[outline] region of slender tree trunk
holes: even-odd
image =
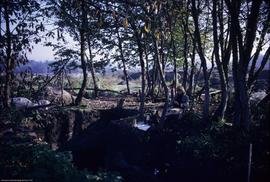
[[[244,129],[248,130],[251,121],[251,117],[249,101],[248,90],[247,78],[248,65],[251,57],[251,53],[253,48],[253,44],[256,36],[257,25],[258,21],[260,6],[263,0],[253,0],[251,5],[251,9],[247,19],[246,28],[245,38],[243,44],[243,38],[239,20],[240,2],[236,1],[231,2],[226,0],[226,4],[229,10],[231,17],[231,29],[233,40],[232,38],[233,56],[233,72],[235,92],[235,102],[234,107],[238,109],[235,110],[235,116],[234,120],[235,124]]]
[[[241,107],[242,111],[241,116],[241,127],[242,127],[248,130],[251,122],[251,117],[250,106],[249,99],[248,90],[246,82],[246,78],[241,77],[239,84],[239,92]]]
[[[242,58],[240,58],[239,63],[241,69],[237,70],[242,73],[240,74],[239,75],[239,90],[240,100],[242,108],[242,121],[241,125],[247,130],[248,130],[251,122],[251,116],[249,98],[249,94],[248,96],[249,91],[247,83],[247,78],[248,65],[251,57],[251,53],[253,49],[253,45],[256,35],[257,26],[260,8],[260,6],[262,2],[262,0],[253,0],[251,10],[249,16],[248,16],[246,33],[245,40],[244,49],[242,54],[243,54]]]
[[[187,33],[188,29],[187,31],[188,28],[187,25],[188,27],[187,22],[188,24],[187,20],[188,22],[187,17],[184,24],[184,47],[183,52],[184,60],[184,64],[183,68],[184,66],[183,82],[183,86],[186,91],[187,85],[186,87],[187,83],[188,69],[188,39],[187,35],[188,37]]]
[[[191,97],[193,93],[194,81],[195,64],[195,60],[196,50],[195,52],[196,48],[196,45],[193,45],[193,47],[191,59],[191,67],[190,72],[189,83],[189,87],[187,91],[187,95]]]
[[[172,34],[172,40],[173,56],[173,63],[174,71],[173,69],[174,75],[174,80],[172,90],[172,94],[171,98],[173,104],[174,101],[174,97],[176,94],[176,88],[178,83],[177,72],[177,66],[176,53],[176,49],[173,36]]]
[[[146,95],[150,94],[151,86],[151,81],[149,73],[149,62],[147,52],[147,48],[145,44],[145,51],[144,51],[146,63],[146,72],[147,86],[148,94]]]
[[[125,78],[127,90],[127,93],[130,94],[130,90],[128,76],[126,68],[126,63],[127,62],[123,61],[123,73]]]
[[[119,33],[118,20],[117,18],[116,21],[116,27],[118,42],[118,47],[120,51],[120,54],[123,66],[123,72],[126,83],[127,91],[128,94],[130,94],[130,90],[128,76],[126,66],[126,61],[124,57],[123,49],[122,44],[122,40]]]
[[[81,0],[81,5],[82,15],[81,19],[82,23],[81,27],[79,31],[80,37],[80,50],[81,66],[83,73],[83,80],[81,86],[81,87],[75,100],[75,105],[80,105],[80,104],[82,100],[83,95],[84,95],[87,84],[87,80],[88,76],[87,71],[87,66],[85,58],[86,45],[86,32],[85,27],[87,23],[87,17],[85,9],[85,5],[84,0]]]
[[[261,65],[258,70],[255,70],[257,61],[260,53],[263,46],[263,45],[265,38],[266,35],[269,30],[270,24],[269,22],[270,18],[270,3],[268,3],[268,13],[266,21],[263,24],[263,28],[261,32],[260,38],[257,47],[256,52],[255,52],[253,57],[252,60],[251,68],[250,68],[248,80],[248,86],[249,90],[250,88],[255,80],[256,80],[260,72],[262,71],[266,64],[268,59],[269,59],[270,47],[270,45],[268,48],[261,63]]]
[[[4,18],[6,26],[6,40],[7,44],[6,53],[6,75],[4,91],[4,101],[3,103],[4,107],[10,107],[9,99],[10,99],[11,90],[10,86],[12,78],[12,70],[11,45],[11,40],[10,23],[9,11],[6,0],[5,2],[4,0]]]
[[[260,66],[253,75],[249,77],[248,83],[248,87],[250,90],[250,88],[253,83],[258,77],[261,72],[269,61],[270,55],[270,46],[269,46],[265,53],[261,62],[261,65]]]
[[[158,50],[158,43],[154,36],[153,37],[155,49],[157,68],[160,74],[161,83],[164,90],[165,98],[165,103],[164,105],[162,114],[160,122],[161,127],[165,126],[164,125],[165,119],[166,119],[166,115],[169,103],[169,92],[168,87],[167,87],[164,73],[162,69],[159,51]]]
[[[145,65],[143,57],[143,46],[141,42],[140,34],[139,33],[136,29],[135,25],[132,24],[135,34],[138,47],[139,58],[141,69],[141,88],[140,99],[139,114],[140,119],[143,119],[144,117],[144,113],[145,97],[145,69]]]
[[[61,90],[61,103],[63,107],[64,105],[63,93],[64,91],[64,69],[63,69],[60,74],[60,78]],[[61,65],[63,65],[63,61],[61,58]]]
[[[87,39],[89,52],[89,58],[90,56],[89,61],[90,71],[93,82],[94,90],[94,97],[98,97],[98,88],[96,79],[94,66],[93,62],[93,58],[91,44],[90,38],[88,35]]]
[[[201,62],[203,70],[204,80],[205,84],[204,88],[205,98],[203,108],[203,115],[205,120],[207,121],[209,118],[209,107],[210,103],[209,86],[209,79],[207,68],[207,64],[202,47],[201,39],[199,30],[198,17],[198,11],[196,8],[196,0],[192,0],[192,14],[194,21],[195,30],[194,35],[194,41],[196,41],[197,49],[197,51],[201,60]]]
[[[153,99],[154,98],[154,94],[157,81],[157,66],[155,61],[153,66],[152,73],[152,80],[151,91],[150,95],[151,93],[151,98]]]
[[[233,106],[235,111],[234,114],[234,125],[240,127],[241,123],[241,119],[242,111],[240,98],[239,89],[239,82],[238,61],[240,53],[240,46],[238,46],[238,27],[237,22],[239,14],[236,12],[240,12],[237,10],[240,8],[238,4],[237,6],[237,2],[231,2],[234,3],[232,7],[232,4],[227,0],[225,1],[227,5],[231,15],[231,37],[230,41],[232,42],[232,58],[233,64],[232,69],[233,73],[234,91],[234,106]]]
[[[161,66],[162,66],[161,68],[164,72],[165,70],[165,63],[166,65],[165,60],[165,53],[163,52],[164,48],[163,50],[164,44],[164,38],[162,34],[160,36],[160,47],[161,47],[159,51],[160,57]]]
[[[217,26],[217,10],[216,12],[217,5],[217,1],[213,1],[212,15],[213,19],[213,29],[214,47],[214,53],[217,66],[219,74],[221,86],[221,101],[219,105],[217,110],[215,111],[214,118],[223,120],[224,118],[225,113],[227,105],[228,96],[227,89],[227,85],[223,68],[220,58],[219,51],[218,39]]]
[[[231,32],[232,40],[231,38],[232,44],[232,49],[233,63],[232,70],[233,74],[234,92],[234,106],[233,106],[235,111],[234,116],[234,124],[237,126],[241,125],[240,124],[240,107],[238,83],[238,78],[237,80],[238,75],[237,71],[238,63],[238,55],[237,38],[237,34],[235,28],[234,30],[235,25],[233,24],[232,24],[231,28]]]
[[[250,88],[252,84],[256,79],[255,76],[254,78],[255,72],[257,70],[255,70],[258,59],[259,56],[262,48],[263,41],[264,41],[264,36],[263,38],[261,37],[260,42],[259,41],[257,49],[253,57],[252,58],[252,64],[249,72],[248,83],[248,87]],[[262,31],[263,33],[261,35],[262,37],[263,35],[264,34],[265,37],[265,35],[267,31],[267,29]],[[270,16],[269,18],[268,21],[270,18]],[[270,23],[265,23],[268,24]],[[267,55],[267,50],[266,53]]]

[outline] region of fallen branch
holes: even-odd
[[[98,92],[110,92],[115,93],[120,95],[124,95],[125,94],[118,91],[107,89],[98,89]],[[64,90],[68,90],[66,91],[71,90],[73,89],[74,90],[79,90],[79,88],[64,88]],[[86,90],[96,90],[93,88],[86,88]]]
[[[52,77],[42,86],[33,94],[35,95],[39,93],[39,92],[43,90],[43,88],[45,88],[56,76],[62,72],[68,62],[66,62]]]

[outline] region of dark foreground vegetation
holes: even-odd
[[[269,71],[270,43],[270,0],[264,0],[82,0],[0,0],[0,181],[28,180],[33,181],[153,181],[157,182],[178,181],[234,181],[261,182],[270,181],[270,148],[269,143],[270,83]],[[55,60],[49,63],[48,74],[33,74],[39,71],[27,68],[28,56],[35,47],[35,43],[53,48]],[[106,75],[109,69],[117,72],[116,76]]]
[[[138,111],[131,109],[113,109],[97,111],[76,108],[67,107],[63,108],[54,108],[50,110],[28,111],[13,111],[13,115],[1,114],[2,123],[0,128],[6,128],[1,134],[1,147],[0,151],[1,157],[0,165],[1,169],[1,177],[12,179],[24,178],[36,181],[143,181],[174,181],[180,179],[184,181],[247,181],[250,150],[249,152],[250,143],[253,147],[251,175],[251,181],[264,181],[269,179],[269,114],[265,115],[264,108],[260,108],[255,116],[254,123],[248,134],[224,122],[213,122],[209,125],[203,121],[200,115],[191,112],[186,114],[180,119],[175,115],[170,116],[166,119],[166,123],[162,129],[157,125],[153,125],[146,132],[132,126],[133,121]]]

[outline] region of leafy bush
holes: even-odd
[[[35,145],[29,146],[22,145],[18,146],[1,146],[0,149],[0,179],[31,179],[34,181],[44,181],[73,182],[104,181],[113,181],[115,182],[122,181],[121,177],[114,174],[115,173],[103,171],[96,174],[88,172],[87,170],[79,171],[72,165],[71,161],[71,157],[70,153],[66,152],[58,152],[50,150],[48,146],[44,145]]]
[[[180,153],[184,153],[194,157],[201,160],[206,158],[210,158],[209,154],[210,155],[212,155],[214,152],[214,143],[209,135],[200,134],[199,136],[187,136],[183,138],[179,138],[177,141],[177,148]]]

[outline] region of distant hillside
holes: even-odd
[[[51,73],[52,71],[52,70],[49,65],[49,64],[53,62],[54,61],[38,61],[30,60],[27,64],[23,65],[21,65],[15,69],[15,72],[18,73],[28,70],[30,70],[33,72],[31,73],[38,74],[44,74]]]
[[[52,68],[48,65],[53,62],[52,60],[44,61],[42,61],[30,60],[27,64],[23,65],[21,65],[15,69],[15,72],[18,73],[26,70],[30,70],[35,74],[48,74],[52,73]],[[105,71],[106,69],[106,75],[119,76],[121,77],[123,75],[122,70],[118,70],[112,71],[111,68],[112,67],[106,66]],[[140,76],[140,71],[135,69],[133,70],[128,70],[130,80],[131,79],[138,79]],[[270,64],[270,60],[269,60],[265,67],[263,72],[261,73],[260,78],[262,78],[263,76],[264,79],[269,77]],[[172,69],[172,68],[166,71],[166,80],[171,80],[173,76]],[[257,62],[256,67],[258,69],[261,63],[263,56],[264,55],[260,55]],[[77,70],[72,71],[72,73],[81,73],[81,70],[79,69],[75,69]]]

